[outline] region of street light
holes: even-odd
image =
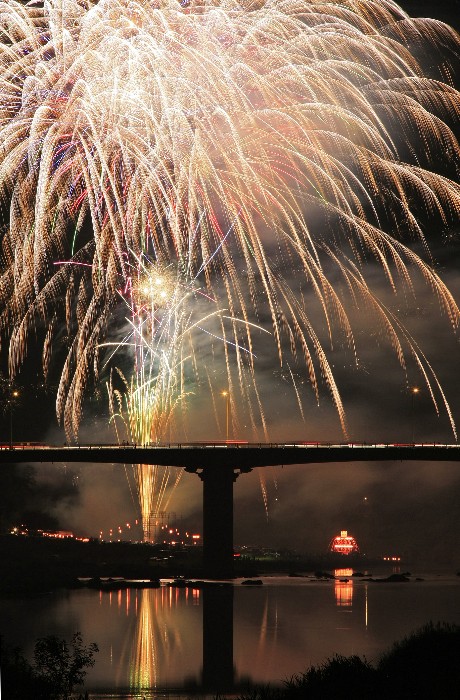
[[[415,397],[420,391],[419,387],[413,386],[415,387],[411,387],[411,406],[412,428],[412,440],[415,445],[415,420],[414,401]]]
[[[13,444],[13,404],[15,399],[19,396],[19,392],[16,390],[14,390],[10,392],[9,404],[10,410],[10,448],[12,448]]]
[[[228,441],[229,437],[229,406],[230,396],[229,392],[225,390],[226,391],[222,391],[222,396],[225,397],[226,401],[226,441]]]

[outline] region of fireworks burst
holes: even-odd
[[[324,326],[330,339],[340,336],[354,353],[350,308],[367,309],[392,345],[404,368],[406,355],[413,355],[435,401],[447,403],[427,360],[409,334],[368,283],[368,270],[381,266],[390,290],[413,294],[413,278],[420,275],[436,296],[454,329],[460,313],[453,298],[431,266],[425,234],[427,221],[446,230],[460,214],[459,147],[452,127],[458,126],[460,95],[452,86],[451,67],[459,48],[458,34],[438,22],[411,20],[394,2],[269,0],[265,2],[148,0],[48,1],[41,7],[9,0],[0,4],[0,187],[4,221],[0,287],[2,332],[8,335],[10,372],[14,375],[25,358],[32,331],[43,335],[43,366],[46,375],[55,343],[65,324],[68,347],[57,397],[57,411],[69,436],[78,433],[84,390],[98,380],[104,344],[115,339],[116,307],[134,269],[148,259],[164,270],[171,263],[192,280],[202,275],[204,294],[221,300],[233,321],[223,331],[227,385],[249,412],[252,432],[266,431],[264,412],[255,380],[252,322],[272,326],[273,352],[282,364],[303,365],[316,397],[325,382],[346,432],[344,409],[319,328]],[[156,284],[148,269],[134,278],[133,295],[151,297]],[[151,390],[151,379],[136,372],[127,382],[131,399]],[[418,57],[439,55],[444,52],[436,73],[427,74]]]
[[[133,272],[135,278],[129,278],[124,290],[120,293],[130,314],[126,319],[129,330],[121,342],[103,344],[113,348],[113,352],[129,348],[134,359],[134,371],[129,382],[119,369],[117,373],[122,382],[122,390],[118,389],[111,378],[108,387],[110,410],[119,442],[126,438],[132,443],[142,445],[156,444],[167,439],[176,418],[176,409],[181,406],[187,394],[185,385],[186,361],[195,357],[192,336],[194,330],[204,330],[203,325],[216,318],[222,323],[223,315],[221,309],[214,309],[197,321],[192,313],[201,307],[195,298],[200,292],[196,285],[181,279],[170,265],[164,268],[145,258],[138,260]],[[171,469],[174,473],[172,488],[170,482],[171,468],[147,464],[138,464],[133,466],[145,540],[152,541],[151,518],[166,509],[182,474],[181,470]],[[117,419],[121,419],[124,430],[120,434]]]

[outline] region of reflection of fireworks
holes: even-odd
[[[187,591],[174,591],[165,587],[154,590],[141,590],[136,595],[136,623],[135,634],[131,650],[129,686],[131,690],[139,692],[156,689],[161,682],[165,682],[168,670],[173,667],[173,660],[177,654],[182,656],[184,652],[183,626],[184,608],[188,605],[199,606],[200,598],[199,590]],[[183,659],[180,660],[179,667],[183,668]]]
[[[157,684],[158,664],[155,633],[155,617],[153,613],[153,604],[151,591],[145,590],[140,591],[140,605],[137,613],[136,626],[136,634],[133,646],[132,657],[130,665],[130,687],[137,690],[149,690],[156,687]]]
[[[319,334],[320,327],[354,347],[346,300],[338,297],[337,272],[353,304],[366,305],[390,340],[402,364],[407,350],[414,355],[435,400],[431,369],[411,337],[366,284],[366,257],[379,262],[392,290],[412,291],[410,272],[418,271],[437,295],[453,326],[458,325],[458,308],[439,278],[403,241],[415,240],[425,246],[419,212],[444,228],[459,217],[460,187],[448,178],[459,158],[458,143],[446,122],[458,119],[458,93],[439,79],[449,82],[449,54],[459,48],[456,33],[434,22],[416,23],[391,2],[266,0],[254,3],[158,0],[49,1],[41,9],[10,0],[1,4],[0,177],[2,200],[11,202],[9,224],[3,235],[2,329],[10,334],[10,367],[13,374],[26,355],[30,331],[45,324],[43,362],[46,373],[54,340],[66,322],[68,346],[56,406],[69,435],[77,433],[83,392],[92,377],[97,381],[101,343],[119,294],[144,252],[161,267],[172,261],[194,279],[202,272],[209,296],[218,290],[231,316],[250,321],[271,319],[278,358],[286,366],[290,354],[305,364],[312,389],[318,396],[320,375],[330,390],[345,430],[343,405]],[[229,333],[235,344],[234,363],[227,363],[229,389],[242,393],[238,405],[250,405],[252,429],[265,420],[255,384],[248,391],[245,372],[253,373],[253,356],[238,349],[253,346],[249,325],[232,324]],[[424,56],[440,44],[447,55],[435,80],[426,78],[409,46]],[[444,177],[429,170],[441,156]],[[144,386],[135,376],[133,392]],[[290,280],[280,272],[289,268]]]

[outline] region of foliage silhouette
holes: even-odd
[[[12,650],[2,649],[1,659],[2,675],[2,694],[4,700],[24,700],[29,698],[35,700],[68,700],[76,686],[82,685],[86,674],[86,669],[93,666],[95,662],[94,655],[99,650],[95,643],[84,646],[81,635],[78,631],[73,636],[69,644],[64,640],[52,635],[37,640],[35,645],[34,658],[32,666],[24,657],[19,649]]]
[[[433,700],[439,698],[453,700],[460,698],[460,626],[444,623],[434,624],[430,622],[415,632],[394,644],[391,650],[381,657],[378,668],[382,681],[382,685],[392,697],[413,698],[420,700]]]
[[[269,686],[254,687],[238,700],[332,700],[356,698],[360,700],[437,700],[460,700],[460,626],[446,623],[434,624],[430,622],[395,644],[381,658],[375,666],[355,655],[348,657],[336,655],[318,666],[314,666],[284,682],[284,688],[273,688]]]

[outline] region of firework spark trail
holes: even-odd
[[[197,298],[200,290],[196,285],[196,279],[189,281],[175,270],[173,264],[163,267],[144,256],[140,258],[134,255],[135,262],[129,282],[120,292],[130,316],[126,318],[129,330],[121,342],[101,344],[116,347],[106,362],[122,350],[129,349],[136,360],[129,382],[120,370],[111,376],[108,386],[110,412],[119,443],[125,440],[144,446],[165,441],[175,421],[178,407],[182,405],[187,396],[184,367],[190,357],[185,354],[189,348],[193,356],[193,342],[189,342],[194,332],[207,333],[216,338],[216,334],[202,326],[217,319],[221,327],[223,322],[237,323],[242,321],[228,316],[206,295],[207,304],[212,303],[214,308],[203,315],[199,313],[203,302]],[[167,508],[183,473],[165,466],[146,464],[134,464],[134,474],[145,541],[153,541],[152,520]],[[251,352],[242,346],[237,347],[243,352]],[[227,344],[234,345],[231,341],[219,338]]]
[[[428,263],[410,249],[413,243],[427,251],[426,221],[447,229],[460,215],[459,146],[452,127],[458,128],[459,94],[450,83],[450,62],[459,56],[459,35],[436,21],[410,19],[394,2],[267,0],[245,5],[234,1],[116,0],[49,0],[42,8],[0,1],[0,189],[3,212],[10,212],[3,236],[0,286],[2,330],[9,335],[10,370],[13,375],[26,357],[30,333],[45,326],[44,371],[48,369],[54,339],[66,324],[69,347],[57,396],[57,411],[69,436],[77,434],[85,389],[98,381],[103,339],[118,337],[112,318],[131,269],[145,252],[160,265],[174,264],[194,278],[205,262],[203,291],[229,309],[229,316],[253,323],[271,316],[275,352],[284,366],[305,365],[310,384],[319,395],[322,382],[330,391],[345,432],[345,412],[313,308],[319,308],[331,339],[341,335],[355,351],[349,312],[365,296],[378,326],[388,331],[401,363],[407,352],[415,354],[428,377],[430,368],[409,337],[378,302],[365,277],[377,263],[386,273],[390,289],[411,291],[413,277],[422,275],[455,329],[460,313],[450,293]],[[255,338],[249,327],[232,323],[218,334],[234,343],[233,355],[224,345],[228,387],[248,406],[252,431],[266,430],[262,400],[254,377],[254,357],[238,348],[252,349]],[[349,298],[340,298],[333,281],[337,268],[347,284]],[[438,68],[427,74],[417,58],[431,55],[433,66],[442,53]],[[296,289],[281,275],[286,266],[296,275]]]
[[[184,346],[178,338],[187,326],[189,315],[183,304],[189,294],[174,282],[172,269],[162,269],[139,258],[133,271],[135,275],[124,289],[130,294],[125,300],[130,313],[128,320],[130,331],[125,339],[116,344],[116,351],[128,346],[134,350],[135,366],[130,381],[126,380],[122,372],[118,371],[123,386],[120,391],[111,379],[108,386],[110,410],[120,442],[120,434],[117,424],[118,417],[124,424],[124,434],[132,443],[143,445],[154,444],[165,438],[174,416],[174,409],[186,396],[181,382]],[[134,471],[145,541],[152,541],[151,517],[165,509],[164,502],[169,500],[180,480],[175,479],[167,499],[170,469],[156,465],[135,464]]]

